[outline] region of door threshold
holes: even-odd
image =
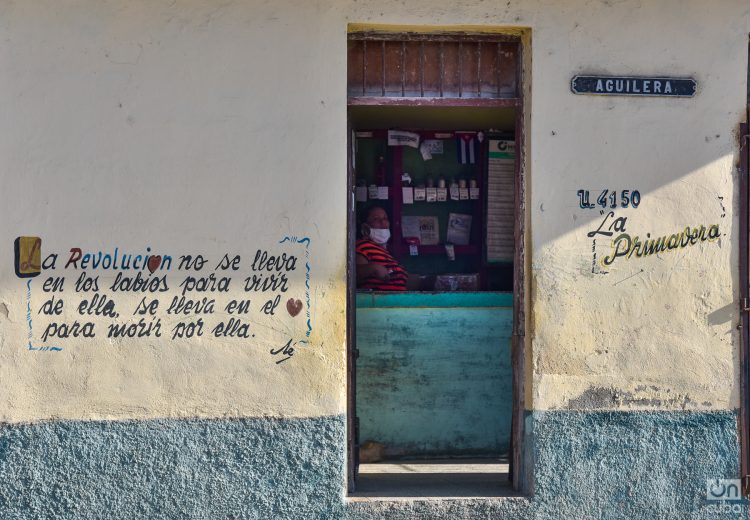
[[[437,459],[435,460],[407,460],[360,464],[357,482],[357,491],[349,495],[351,501],[415,500],[452,500],[485,499],[523,496],[513,490],[508,471],[510,466],[506,460],[496,459]]]

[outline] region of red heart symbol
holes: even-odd
[[[291,298],[286,302],[286,307],[289,314],[293,317],[299,314],[302,309],[303,305],[299,299],[295,300]]]
[[[162,259],[161,255],[157,255],[159,256],[150,256],[147,263],[147,267],[152,274],[161,264]]]

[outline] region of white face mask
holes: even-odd
[[[382,229],[370,228],[369,232],[369,236],[372,240],[378,244],[383,245],[387,243],[390,238],[390,229]]]

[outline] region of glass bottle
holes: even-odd
[[[378,163],[376,171],[376,184],[379,186],[386,186],[386,170],[384,157],[381,155],[378,160]]]

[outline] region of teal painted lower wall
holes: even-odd
[[[473,454],[503,454],[509,450],[512,401],[512,377],[510,351],[512,324],[512,309],[507,307],[409,307],[393,308],[370,307],[356,309],[357,357],[357,412],[360,422],[360,440],[382,442],[388,455]]]
[[[590,412],[556,411],[531,413],[527,416],[529,473],[534,483],[534,494],[526,498],[357,502],[345,501],[345,418],[341,416],[305,419],[183,420],[56,422],[0,426],[0,518],[5,519],[298,519],[551,519],[638,519],[750,518],[748,503],[714,503],[706,500],[706,478],[736,478],[739,474],[739,445],[735,412]]]
[[[534,516],[538,518],[613,519],[632,519],[750,518],[750,505],[735,503],[726,505],[742,507],[744,511],[741,517],[732,512],[724,515],[716,511],[717,504],[706,499],[707,479],[739,479],[740,461],[737,414],[733,412],[657,412],[556,411],[528,413],[526,448],[532,450],[534,499]]]
[[[343,486],[345,475],[345,417],[339,416],[308,419],[183,420],[59,422],[0,426],[0,515],[1,519],[243,519],[327,519],[344,517]]]

